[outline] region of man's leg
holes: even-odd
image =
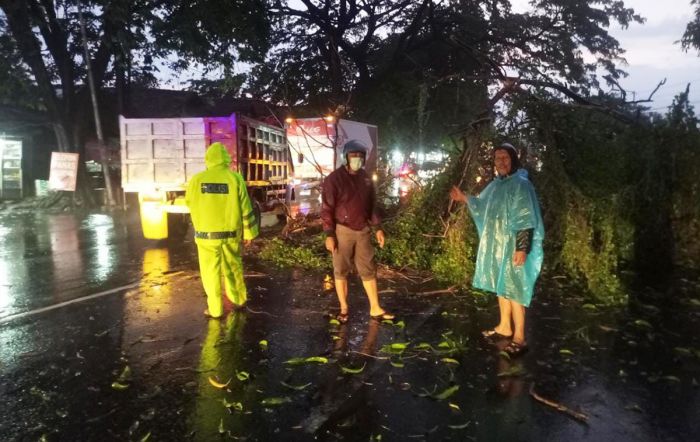
[[[350,234],[349,229],[342,226],[337,226],[336,231],[336,249],[333,253],[333,261],[335,285],[336,292],[340,306],[340,314],[347,314],[348,310],[348,284],[347,277],[352,265],[352,256],[354,252],[355,244],[354,240]]]
[[[357,240],[355,248],[355,265],[360,276],[370,305],[370,316],[378,316],[385,313],[379,302],[378,290],[376,276],[376,266],[374,258],[374,247],[371,242],[371,230],[367,228],[361,232],[356,232]]]
[[[340,314],[347,314],[348,310],[347,298],[348,296],[348,283],[347,279],[339,279],[335,278],[335,284],[336,292],[340,306]]]
[[[520,344],[525,344],[525,324],[526,308],[522,305],[514,301],[508,301],[511,306],[512,316],[515,330],[513,336],[513,342]]]
[[[201,280],[207,297],[209,315],[213,317],[220,317],[223,313],[223,302],[221,296],[221,254],[220,243],[216,242],[197,242]]]
[[[242,257],[240,251],[240,243],[234,240],[227,240],[222,244],[223,256],[223,262],[222,262],[226,296],[234,305],[234,307],[242,306],[247,300],[247,289],[245,284]]]
[[[381,315],[385,312],[381,306],[379,302],[377,282],[376,278],[368,280],[362,280],[363,286],[367,295],[369,301],[370,307],[370,316],[376,316]]]
[[[511,301],[501,296],[497,296],[498,301],[499,305],[500,317],[500,321],[494,330],[498,333],[505,336],[510,336],[513,334],[511,322],[512,313],[512,306]]]

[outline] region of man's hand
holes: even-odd
[[[524,251],[515,251],[513,257],[513,264],[516,266],[522,266],[525,262],[527,257],[527,253]]]
[[[325,246],[328,251],[332,253],[337,249],[337,245],[336,238],[332,236],[328,236],[325,240]]]
[[[458,188],[456,186],[452,186],[450,190],[450,198],[453,200],[460,202],[466,202],[467,200],[467,195]]]
[[[378,244],[380,248],[383,248],[385,243],[385,235],[383,231],[384,230],[377,230],[376,233],[376,237]]]
[[[249,240],[243,240],[243,244],[244,248],[245,248],[249,247],[252,243],[252,240],[248,239]]]

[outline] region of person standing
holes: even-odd
[[[544,229],[538,201],[534,188],[528,177],[527,171],[521,168],[515,148],[506,142],[494,149],[494,166],[497,176],[478,196],[467,196],[454,185],[449,193],[453,200],[466,202],[479,233],[479,242],[473,287],[495,293],[498,297],[500,320],[496,327],[481,333],[487,338],[513,338],[504,351],[514,356],[522,354],[528,349],[525,337],[525,323],[526,309],[531,303],[535,281],[539,274],[543,259],[542,243],[544,238]]]
[[[394,319],[394,315],[384,310],[379,302],[374,255],[374,247],[371,242],[372,227],[376,229],[376,239],[382,249],[385,242],[385,235],[380,226],[381,219],[377,207],[376,196],[372,180],[364,169],[368,148],[359,140],[349,140],[343,147],[344,164],[326,177],[323,184],[321,216],[325,235],[325,247],[332,254],[336,292],[341,309],[335,319],[344,324],[348,321],[348,275],[354,266],[360,277],[369,301],[371,319],[388,320]]]
[[[247,291],[243,277],[243,270],[241,242],[246,246],[259,235],[259,229],[243,176],[229,169],[231,161],[230,155],[222,143],[214,142],[208,148],[205,155],[206,170],[193,176],[188,184],[186,192],[186,205],[189,207],[194,228],[202,283],[206,294],[208,307],[204,314],[215,319],[223,316],[223,305],[221,281],[223,275],[226,295],[236,309],[243,307],[247,300]]]

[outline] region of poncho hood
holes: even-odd
[[[223,144],[219,142],[215,142],[210,145],[207,150],[205,156],[205,162],[207,169],[219,166],[228,167],[231,162],[231,158],[228,152]]]

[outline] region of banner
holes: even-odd
[[[79,154],[75,153],[52,152],[50,167],[49,186],[49,190],[64,191],[75,191],[76,187],[77,174],[78,168]]]

